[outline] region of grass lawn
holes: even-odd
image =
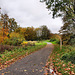
[[[52,61],[54,65],[54,66],[57,70],[57,71],[63,75],[75,75],[75,53],[74,55],[75,51],[75,46],[63,46],[63,48],[64,49],[60,50],[59,45],[55,45],[55,47],[51,55],[50,54],[49,62],[51,62]]]
[[[29,46],[25,48],[21,48],[23,47],[17,49],[17,48],[11,51],[7,51],[7,50],[2,54],[0,54],[0,67],[5,67],[1,65],[3,65],[7,66],[9,63],[13,61],[18,59],[18,58],[22,56],[26,56],[33,52],[38,50],[44,47],[44,45],[45,47],[47,43],[43,42],[38,42],[40,43],[35,43],[35,46]]]
[[[50,40],[44,40],[44,42],[49,42],[53,44],[57,44],[56,41],[51,42]]]

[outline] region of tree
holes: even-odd
[[[3,24],[1,25],[3,25],[3,29],[8,29],[8,22],[9,18],[7,14],[3,14],[5,15],[1,14],[1,20]]]
[[[6,39],[8,38],[8,34],[13,31],[16,31],[14,30],[18,28],[18,27],[17,23],[14,18],[8,18],[10,17],[6,14],[2,14],[1,11],[1,7],[0,10],[0,43],[1,43]]]
[[[9,18],[7,14],[3,14],[5,15],[1,14],[1,19],[2,25],[3,37],[7,36],[6,35],[6,33],[8,33],[9,29],[8,31],[9,26],[8,23]]]
[[[2,22],[0,20],[0,43],[1,43],[6,39],[8,39],[7,34],[8,36],[8,30],[3,28]]]
[[[41,28],[37,28],[35,29],[36,33],[36,38],[37,40],[41,40],[42,32]]]
[[[49,39],[51,31],[50,33],[50,30],[46,27],[48,26],[42,25],[44,26],[41,26],[42,35],[41,36],[42,39]]]
[[[64,27],[65,25],[66,24],[68,23],[70,25],[67,25],[71,27],[72,28],[69,28],[75,30],[75,4],[75,0],[39,0],[42,2],[46,2],[47,8],[53,12],[53,18],[60,16],[63,16],[64,22]],[[73,29],[73,28],[74,28],[74,29]]]
[[[0,19],[0,44],[3,40],[2,29],[2,23]]]
[[[70,19],[65,15],[64,15],[63,19],[62,19],[64,23],[64,24],[61,28],[60,32],[63,33],[67,34],[67,33],[71,34],[75,34],[75,25],[74,21]]]
[[[27,27],[26,30],[25,36],[26,40],[35,40],[36,37],[36,33],[34,27]]]
[[[62,35],[63,44],[71,44],[71,45],[75,43],[71,42],[71,39],[73,41],[75,39],[74,35],[75,37],[75,26],[74,21],[70,19],[65,15],[63,18],[64,25],[62,26],[59,32],[63,34]],[[72,38],[72,37],[73,37],[74,38]]]
[[[7,14],[5,14],[3,15],[0,10],[0,43],[2,43],[5,39],[9,38],[7,37],[8,33],[8,22],[9,18]],[[0,9],[1,11],[1,7]]]
[[[22,35],[23,35],[26,40],[36,40],[36,32],[34,27],[30,27],[24,28],[18,27],[20,28],[16,29],[16,32]]]
[[[46,39],[50,38],[50,31],[46,26],[42,26],[38,28],[31,27],[23,28],[20,27],[15,30],[15,32],[20,34],[23,35],[26,40],[37,40]]]
[[[45,2],[47,6],[47,8],[53,12],[53,19],[54,17],[63,16],[63,14],[64,12],[67,16],[72,18],[72,20],[75,20],[75,0],[40,0],[41,2]]]
[[[10,18],[9,21],[9,32],[15,31],[19,26],[18,27],[17,23],[14,18]]]
[[[23,35],[25,39],[25,36],[27,36],[26,32],[26,28],[25,28],[20,27],[16,29],[15,32],[21,34],[19,35]]]
[[[63,38],[68,41],[72,39],[71,37],[75,36],[75,0],[40,0],[41,2],[45,2],[47,6],[47,9],[51,10],[53,14],[53,18],[57,17],[62,16],[63,18],[64,25],[62,26],[60,31],[63,35]],[[64,38],[64,36],[69,36],[66,38]]]

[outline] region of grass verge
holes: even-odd
[[[2,54],[0,54],[0,69],[4,67],[3,65],[5,65],[7,68],[7,65],[13,61],[18,59],[20,57],[24,55],[25,56],[26,56],[44,47],[44,45],[45,47],[47,43],[41,42],[40,43],[36,43],[35,46],[29,46],[26,48],[22,48],[22,47],[18,49],[14,49],[13,51],[7,51],[7,50]]]
[[[75,62],[75,54],[73,55],[73,53],[75,51],[75,47],[74,46],[63,46],[63,49],[61,51],[59,47],[59,45],[55,45],[55,47],[51,55],[50,56],[49,62],[53,62],[53,65],[54,67],[58,71],[58,73],[61,73],[61,75],[75,75],[75,63],[72,63]],[[67,53],[70,55],[65,57],[65,56],[63,60],[61,60],[62,58]],[[71,60],[67,60],[67,58],[69,58],[72,57]],[[66,57],[68,57],[66,58]],[[73,62],[72,61],[73,60]],[[74,59],[73,58],[74,58]],[[59,75],[59,74],[58,75]]]
[[[52,41],[52,42],[49,40],[44,40],[44,42],[49,42],[53,44],[57,44],[57,42],[56,41]]]

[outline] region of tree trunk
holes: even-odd
[[[73,3],[74,11],[74,15],[75,13],[75,0],[74,1],[74,5]]]

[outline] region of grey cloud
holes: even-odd
[[[47,25],[50,30],[54,33],[57,33],[62,25],[63,25],[61,18],[54,19],[53,20],[51,15],[49,15],[49,11],[46,9],[46,5],[43,3],[38,2],[41,0],[0,0],[0,5],[2,9],[2,11],[8,13],[9,17],[11,18],[11,17],[15,18],[18,23],[18,25],[19,23],[21,27],[25,27],[30,26],[38,27],[42,25]]]

